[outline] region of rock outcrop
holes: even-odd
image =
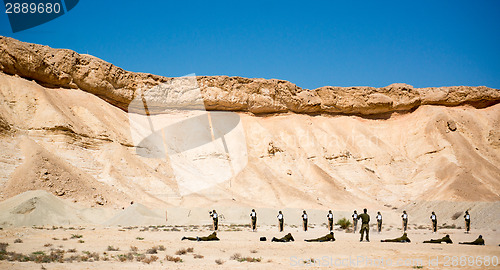
[[[486,107],[500,102],[500,90],[483,86],[475,87],[464,86],[421,88],[415,88],[406,84],[393,84],[383,88],[365,87],[337,87],[327,86],[312,90],[303,89],[288,81],[273,79],[254,79],[238,77],[216,76],[199,76],[198,81],[204,101],[207,110],[242,111],[261,114],[289,112],[311,114],[351,114],[370,115],[412,110],[421,105],[433,105],[454,106],[468,104],[477,107]],[[8,37],[0,37],[0,71],[33,80],[46,87],[77,88],[89,92],[126,111],[128,106],[138,89],[155,86],[173,79],[150,74],[129,72],[90,55],[80,54],[68,49],[54,49],[46,46],[22,42]]]

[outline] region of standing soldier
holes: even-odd
[[[366,232],[366,241],[369,242],[369,225],[370,217],[367,213],[367,209],[365,208],[363,211],[363,213],[359,215],[358,219],[361,219],[362,221],[361,229],[360,232],[361,236],[360,241],[360,243],[363,239],[364,232]]]
[[[333,215],[332,210],[329,210],[329,214],[328,212],[327,217],[329,226],[329,230],[332,231],[333,231]]]
[[[433,233],[436,233],[437,231],[437,217],[434,211],[433,211],[430,217],[430,218],[432,222]]]
[[[279,226],[279,231],[281,232],[283,231],[284,223],[284,218],[282,212],[283,211],[279,211],[279,213],[277,217],[278,218]]]
[[[212,212],[209,212],[211,217],[213,220],[213,230],[216,231],[218,230],[218,215],[214,209]]]
[[[256,214],[255,209],[252,209],[250,216],[251,217],[252,231],[256,231],[256,224],[257,218]]]
[[[382,232],[381,231],[382,225],[382,216],[380,212],[377,212],[377,217],[376,215],[377,223],[378,233]]]
[[[306,211],[304,210],[302,215],[303,221],[303,225],[304,231],[308,231],[307,230],[308,217]]]
[[[356,232],[357,228],[358,215],[356,210],[354,210],[354,212],[352,216],[353,219],[354,233]]]
[[[465,221],[466,233],[469,233],[470,229],[470,216],[468,210],[466,210],[465,213],[464,217]]]
[[[402,216],[403,231],[406,232],[407,228],[408,220],[408,216],[405,210],[404,210],[402,215],[401,218]]]

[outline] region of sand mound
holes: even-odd
[[[115,203],[125,198],[117,192],[112,190],[104,184],[100,183],[86,173],[63,161],[62,159],[51,153],[30,139],[26,138],[21,143],[21,148],[26,158],[25,162],[17,168],[11,176],[7,184],[4,194],[8,197],[30,190],[42,189],[64,198],[71,198],[82,202],[85,204],[90,203],[93,205],[107,205],[110,197]]]
[[[116,225],[125,226],[130,226],[153,225],[161,225],[165,223],[165,214],[162,215],[161,211],[156,210],[152,210],[141,204],[133,204],[102,224],[107,225],[118,226]]]
[[[0,203],[0,226],[5,227],[16,226],[31,226],[36,225],[40,226],[47,225],[53,225],[60,226],[65,225],[89,223],[77,214],[78,209],[70,205],[66,202],[47,192],[42,190],[36,190],[34,191],[28,191],[11,198]]]

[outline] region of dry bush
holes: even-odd
[[[117,246],[116,248],[112,246],[108,246],[107,249],[107,251],[119,251],[119,249]]]
[[[70,249],[68,249],[67,252],[70,253],[75,253],[78,251],[74,248]]]
[[[229,258],[232,260],[240,260],[242,258],[240,253],[235,253]]]
[[[137,250],[139,249],[135,246],[131,246],[130,249],[130,251],[135,252],[139,251]]]
[[[7,243],[2,242],[1,244],[0,242],[0,254],[6,253],[6,249],[9,244]]]
[[[78,239],[84,237],[82,235],[76,234],[71,234],[73,235],[69,238],[73,239],[78,238]]]
[[[193,254],[193,257],[196,259],[200,259],[204,258],[204,256],[199,254]]]
[[[178,250],[174,253],[177,255],[184,255],[188,252],[187,251],[186,249],[182,249]]]
[[[258,251],[256,250],[252,250],[249,252],[254,253],[258,253]]]
[[[160,245],[156,248],[160,251],[164,251],[167,249],[162,245]]]
[[[43,245],[45,246],[43,247],[50,247],[54,244],[49,243],[47,243]]]
[[[19,238],[18,238],[14,240],[14,243],[23,243],[23,241]]]
[[[155,246],[151,248],[146,251],[147,254],[157,254],[157,247]]]
[[[182,259],[179,257],[175,257],[168,255],[166,255],[165,259],[168,261],[172,261],[176,263],[181,262],[182,262]]]
[[[78,239],[78,243],[85,243],[85,241],[80,239],[79,241]]]
[[[216,259],[215,262],[216,264],[221,265],[225,262],[221,259]]]
[[[155,261],[158,260],[158,257],[154,255],[151,256],[142,260],[143,263],[151,264],[150,263]]]

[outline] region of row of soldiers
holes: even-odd
[[[181,241],[182,240],[201,241],[217,241],[221,240],[217,236],[216,231],[205,237],[182,237]],[[318,238],[312,239],[306,239],[303,241],[310,242],[332,242],[336,240],[334,237],[334,233],[332,231],[326,235]],[[401,237],[390,239],[381,240],[381,242],[409,243],[412,241],[408,237],[406,231]],[[423,243],[428,243],[439,244],[441,243],[452,244],[453,242],[448,234],[442,238],[438,239],[432,239],[427,241],[423,241]],[[273,237],[271,241],[274,242],[290,242],[295,241],[291,233],[289,233],[283,237],[279,238]],[[471,242],[459,242],[459,244],[470,245],[485,245],[485,242],[481,234],[478,238]],[[260,240],[263,241],[267,241],[266,237],[261,237]],[[369,241],[368,238],[368,233],[367,236],[367,241]],[[363,212],[360,216],[365,214]]]
[[[434,211],[431,214],[430,219],[432,223],[432,230],[435,234],[437,232],[438,226],[437,216]],[[401,216],[402,220],[402,228],[403,232],[406,232],[408,227],[408,215],[406,211],[404,210]],[[466,233],[470,233],[470,215],[467,209],[464,216]],[[378,232],[381,232],[382,226],[382,216],[380,212],[377,212],[377,217],[376,215],[377,222],[377,226]],[[357,229],[357,224],[358,220],[360,217],[360,215],[358,215],[356,210],[354,210],[354,212],[352,216],[353,220],[354,231],[358,230]]]
[[[357,230],[357,224],[359,219],[363,220],[362,221],[361,231],[365,231],[364,227],[367,227],[370,219],[364,208],[364,213],[359,215],[355,209],[352,216],[353,222],[354,232],[358,231]],[[251,222],[251,227],[253,231],[256,231],[257,221],[257,214],[255,210],[256,209],[252,209],[250,214]],[[213,220],[213,230],[218,230],[218,220],[219,216],[215,210],[209,212],[210,216]],[[437,216],[434,211],[433,211],[430,217],[432,224],[432,229],[435,234],[438,228]],[[277,215],[279,231],[282,232],[284,228],[284,216],[281,210]],[[402,228],[403,232],[406,232],[408,227],[408,215],[405,210],[402,214]],[[464,216],[466,233],[470,233],[470,215],[467,209]],[[330,209],[327,215],[328,225],[329,230],[333,232],[333,223],[334,225],[332,209],[331,211]],[[308,216],[306,211],[304,209],[302,216],[303,224],[303,228],[306,232],[308,228]],[[382,216],[380,212],[377,212],[376,221],[377,219],[377,229],[380,234],[382,227]],[[365,226],[363,227],[363,223]]]
[[[360,219],[362,223],[361,225],[360,234],[361,236],[360,241],[361,243],[366,232],[366,241],[369,242],[369,225],[370,217],[367,212],[367,209],[364,209],[362,214],[358,215],[355,211],[353,217],[356,222]],[[332,231],[332,223],[330,223],[330,233],[322,237],[314,239],[306,239],[307,242],[320,242],[335,241],[334,235]],[[218,241],[215,231],[212,234],[206,237],[183,237],[182,240],[203,241]],[[383,242],[394,242],[407,243],[411,242],[407,235],[406,230],[400,238],[380,240]],[[424,241],[424,243],[439,243],[444,242],[449,244],[453,243],[448,234],[446,236],[440,239],[432,239],[428,241]],[[273,237],[272,242],[287,242],[294,241],[294,237],[289,233],[281,238]],[[458,244],[479,245],[485,245],[481,235],[479,235],[478,239],[472,242],[462,242]],[[257,218],[255,210],[253,209],[250,215],[252,220],[252,228],[255,232],[256,226],[256,218]],[[212,218],[214,218],[214,231],[217,230],[218,216],[215,210],[210,213]],[[278,218],[280,225],[280,232],[283,231],[283,224],[284,218],[282,212],[279,210]],[[302,215],[304,221],[304,230],[307,231],[307,220],[308,218],[305,210]],[[333,221],[333,215],[330,210],[327,216],[328,219]],[[406,212],[403,213],[403,218],[408,219]],[[261,241],[266,241],[265,237],[261,237]],[[437,218],[432,219],[433,221]]]

